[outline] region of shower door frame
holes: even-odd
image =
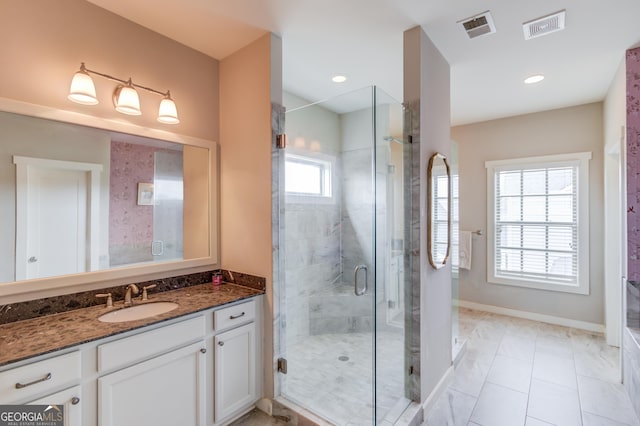
[[[285,264],[284,253],[284,220],[285,204],[284,181],[285,150],[278,147],[282,139],[277,135],[284,134],[285,122],[285,112],[284,107],[277,105],[272,105],[273,126],[272,145],[273,187],[273,227],[274,255],[273,259],[274,277],[273,295],[274,307],[274,327],[273,331],[274,343],[273,362],[274,380],[273,387],[275,397],[280,401],[287,401],[284,389],[284,382],[286,378],[282,373],[281,369],[287,365],[279,363],[280,359],[286,357],[286,328],[281,325],[286,324],[285,295],[284,268]],[[377,134],[378,130],[376,118],[378,108],[377,99],[377,87],[371,85],[371,132],[372,136],[371,147],[371,189],[372,193],[371,212],[372,227],[370,235],[371,239],[370,280],[369,289],[372,298],[371,309],[372,320],[371,329],[371,395],[372,423],[376,424],[381,419],[377,419],[377,385],[376,381],[377,325],[378,314],[376,305],[377,291],[383,288],[378,289],[376,281],[376,263],[377,259],[376,236],[376,197]],[[405,278],[401,284],[406,287],[408,278],[405,261]],[[406,346],[408,329],[405,329],[404,341]],[[402,361],[406,367],[407,361],[407,354]],[[411,164],[405,163],[404,167],[410,168]],[[405,253],[400,259],[406,259],[406,246]],[[409,224],[405,223],[405,235]],[[299,108],[305,108],[315,104],[310,104]],[[406,373],[404,378],[406,384]],[[405,319],[407,314],[405,310]]]

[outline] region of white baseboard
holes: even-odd
[[[542,322],[557,325],[579,329],[604,334],[605,328],[604,324],[599,324],[577,320],[554,316],[549,315],[518,310],[496,306],[483,304],[461,300],[454,300],[453,305],[470,309],[498,314]]]
[[[445,392],[450,383],[453,379],[454,368],[452,364],[447,370],[443,376],[429,396],[422,404],[423,412],[423,419],[426,420],[429,414],[442,394]]]
[[[272,402],[270,399],[266,398],[260,398],[256,403],[256,408],[270,416],[274,415],[273,414],[273,411]]]

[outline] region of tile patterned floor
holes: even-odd
[[[424,425],[429,426],[547,426],[551,425],[618,426],[640,426],[629,399],[619,380],[619,350],[607,345],[601,335],[584,331],[460,308],[460,336],[467,339],[466,351],[454,374],[452,383],[437,403]]]
[[[309,337],[287,350],[288,371],[282,393],[289,399],[337,425],[359,426],[372,424],[372,333],[343,333],[339,334],[323,334]],[[378,336],[377,349],[377,359],[378,371],[377,384],[378,416],[382,417],[391,410],[404,394],[403,353],[403,331],[399,329],[395,332],[380,332]]]

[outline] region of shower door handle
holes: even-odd
[[[359,265],[354,268],[354,292],[356,296],[360,296],[364,295],[367,291],[368,287],[367,288],[368,276],[368,269],[366,265]],[[361,291],[358,285],[358,272],[362,269],[363,269],[365,273],[365,279],[363,287]]]

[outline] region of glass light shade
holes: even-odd
[[[132,86],[128,85],[125,86],[119,85],[114,92],[114,102],[115,108],[118,112],[129,115],[141,115],[140,103],[138,93]]]
[[[174,101],[168,96],[161,100],[159,108],[158,116],[157,120],[162,123],[169,124],[175,124],[179,123],[176,106]]]
[[[74,74],[70,87],[68,99],[74,102],[85,105],[94,105],[98,104],[95,87],[92,79],[87,72],[80,70]]]

